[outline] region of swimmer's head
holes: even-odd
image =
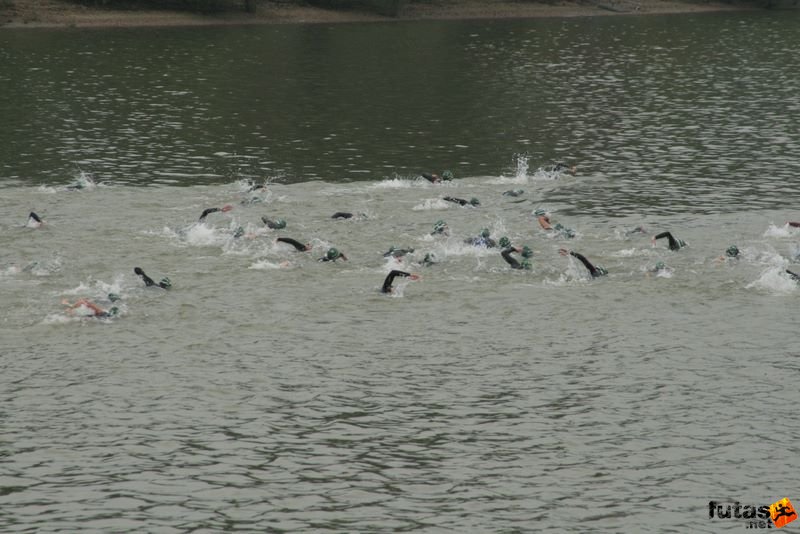
[[[509,238],[505,236],[504,236],[499,239],[499,246],[502,248],[506,248],[510,246],[511,242]]]
[[[476,197],[472,197],[469,202],[472,206],[476,206],[480,205],[480,201]]]
[[[109,293],[107,296],[108,300],[113,303],[121,299],[121,298],[118,294],[114,293]]]
[[[171,288],[171,282],[169,278],[167,277],[163,277],[159,284],[162,288],[166,289]]]
[[[665,263],[662,261],[658,261],[655,265],[654,271],[659,271],[665,269],[666,267]]]
[[[233,235],[234,238],[238,238],[242,236],[245,232],[243,227],[242,226],[238,226]]]
[[[539,217],[546,216],[547,212],[544,209],[538,208],[533,213],[534,216]]]
[[[529,258],[533,256],[533,252],[528,246],[524,246],[521,252],[521,255],[525,258]]]
[[[525,259],[520,264],[522,269],[526,270],[530,270],[532,268],[532,264],[531,263],[529,260]]]
[[[143,270],[139,267],[135,267],[134,271],[136,275],[137,275],[141,276],[145,274]]]
[[[733,245],[729,247],[728,247],[725,252],[726,256],[733,258],[738,258],[740,252],[737,246]]]
[[[435,223],[432,234],[443,233],[447,231],[448,227],[446,222],[442,220],[439,220]]]
[[[603,276],[608,274],[608,272],[605,268],[601,267],[596,267],[596,272],[597,270],[598,275]]]
[[[119,311],[119,308],[115,306],[113,307],[111,307],[108,311],[108,316],[112,316],[111,317],[118,315]]]
[[[336,248],[330,247],[326,253],[326,258],[329,260],[335,260],[341,256],[341,254]]]
[[[448,170],[445,170],[442,174],[441,179],[442,177],[442,180],[448,181],[452,180],[454,176],[453,175],[452,171]]]
[[[480,237],[485,238],[489,238],[491,234],[489,229],[487,228],[483,228],[480,233]]]

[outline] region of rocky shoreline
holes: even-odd
[[[398,17],[389,17],[354,11],[327,10],[308,6],[299,6],[266,0],[259,3],[255,13],[229,12],[207,15],[173,11],[149,10],[117,10],[94,8],[59,0],[0,0],[0,27],[10,28],[78,27],[197,26],[303,23],[328,23],[440,19],[475,19],[565,17],[662,14],[751,10],[758,9],[749,4],[698,0],[593,0],[577,1],[567,0],[554,3],[516,2],[512,0],[440,0],[423,4],[412,4],[402,10]]]

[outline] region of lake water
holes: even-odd
[[[800,167],[800,12],[767,13],[191,29],[7,30],[0,32],[0,424],[0,531],[5,532],[715,532],[745,530],[750,520],[709,518],[709,501],[757,506],[800,497],[798,490],[797,284],[785,271],[800,271],[800,229],[793,228]],[[533,249],[532,270],[512,270],[496,249],[464,243],[484,230]],[[85,297],[120,313],[104,320],[66,312],[62,303]],[[533,212],[539,208],[576,233],[573,238],[541,229]],[[378,291],[392,268],[419,274],[420,280],[399,279],[391,296]],[[609,272],[597,280],[560,248],[574,250]],[[138,265],[157,281],[169,276],[172,289],[147,288],[132,270]],[[651,236],[669,230],[689,246],[674,253]],[[558,159],[578,165],[576,174],[546,172],[542,167]],[[419,174],[452,170],[455,180],[432,185]],[[305,253],[274,240],[283,235],[312,245]],[[331,246],[345,253],[349,261],[318,262]],[[415,249],[403,259],[383,256],[391,246]],[[286,229],[267,229],[260,218],[286,219]],[[480,199],[478,207],[462,207],[443,198]],[[430,235],[437,220],[446,220],[450,235]],[[197,221],[205,207],[233,207]],[[740,259],[724,259],[724,250],[735,243]],[[27,218],[33,210],[46,222],[38,229]],[[353,212],[349,221],[330,218],[337,211]]]

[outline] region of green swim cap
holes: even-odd
[[[334,260],[338,258],[341,254],[336,248],[330,247],[332,248],[329,248],[326,254],[327,259],[332,260]]]
[[[740,254],[740,252],[737,246],[733,245],[732,245],[725,252],[727,256],[735,258]]]
[[[285,220],[283,219],[279,219],[275,221],[274,225],[274,229],[281,229],[285,228],[287,224]]]
[[[528,246],[524,246],[521,253],[524,258],[529,258],[533,256],[533,252]]]
[[[169,278],[167,277],[163,277],[165,278],[162,278],[159,285],[164,288],[171,288],[171,282]]]
[[[540,209],[536,209],[533,213],[533,215],[538,217],[540,216],[544,216],[546,215],[546,211],[544,209],[538,208]]]
[[[656,271],[663,270],[666,266],[664,262],[662,261],[658,261],[655,265],[655,269]]]
[[[532,265],[530,261],[526,259],[520,263],[522,269],[529,270],[532,268]]]
[[[115,302],[121,299],[121,298],[118,294],[114,293],[109,293],[107,296],[107,297],[111,302]]]
[[[238,238],[245,234],[243,227],[241,226],[239,226],[235,231],[233,235],[234,238]]]
[[[453,175],[452,171],[448,170],[445,170],[442,174],[442,180],[444,180],[448,181],[453,179]]]
[[[502,248],[506,248],[511,245],[511,242],[509,238],[505,236],[504,236],[499,239],[499,246]]]
[[[596,271],[600,274],[599,275],[603,276],[608,274],[608,272],[605,268],[601,267],[596,267]]]
[[[442,220],[438,220],[435,224],[434,226],[433,233],[442,233],[447,227],[447,226],[446,222]]]
[[[115,307],[110,308],[108,312],[109,317],[110,316],[114,316],[118,315],[119,311],[118,307],[114,306]]]
[[[490,229],[485,228],[480,232],[480,236],[483,238],[489,238],[491,234],[489,230]]]
[[[476,206],[480,205],[480,201],[475,197],[472,197],[470,200],[470,204],[474,206]]]

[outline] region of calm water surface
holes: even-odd
[[[708,519],[708,500],[764,505],[785,497],[799,501],[796,305],[800,290],[784,270],[799,270],[800,230],[792,229],[800,171],[800,19],[795,12],[721,15],[245,28],[0,31],[0,342],[0,531],[7,532],[524,532],[720,532],[746,529],[742,519]],[[463,243],[484,228],[534,250],[532,271],[512,271],[497,251]],[[107,308],[109,292],[120,294],[120,315],[110,320],[69,316],[59,302],[87,296]],[[531,213],[538,208],[577,232],[572,239],[542,231]],[[610,274],[592,281],[578,262],[558,255],[559,247],[580,251]],[[393,267],[421,274],[420,281],[401,280],[391,297],[378,293],[383,279]],[[169,291],[143,287],[132,267],[173,280]],[[558,158],[579,164],[576,176],[543,172],[539,167]],[[667,229],[690,245],[677,253],[649,237]],[[457,176],[451,183],[429,184],[418,172],[449,169]],[[316,262],[331,245],[347,253],[348,262]],[[274,240],[285,235],[313,245],[302,254]],[[416,249],[402,261],[382,256],[392,246]],[[465,209],[442,198],[480,198],[481,206]],[[265,229],[261,216],[286,219],[285,230]],[[732,243],[742,251],[739,261],[718,259]],[[447,220],[450,236],[429,235],[438,219]],[[25,225],[30,210],[46,219],[41,229]],[[197,222],[205,207],[234,206]],[[336,210],[362,214],[351,220],[333,221]],[[420,265],[426,252],[435,254],[437,265]],[[660,274],[647,273],[660,260],[669,268]],[[268,188],[249,193],[250,181]]]

